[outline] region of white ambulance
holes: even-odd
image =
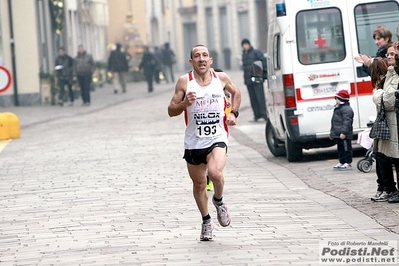
[[[338,90],[347,89],[350,93],[350,102],[355,114],[353,126],[355,136],[366,128],[369,117],[376,115],[376,109],[372,99],[372,88],[369,76],[361,70],[361,64],[355,62],[354,57],[360,53],[375,57],[377,49],[373,37],[373,31],[380,27],[387,27],[393,34],[393,41],[396,41],[396,28],[399,23],[399,1],[346,0],[268,0],[268,21],[267,74],[265,90],[268,118],[265,131],[267,145],[274,156],[286,156],[289,162],[301,161],[303,157],[303,149],[326,147],[336,144],[329,139],[330,124],[335,102],[334,97]]]

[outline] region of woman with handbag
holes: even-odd
[[[373,92],[373,101],[376,105],[379,112],[385,107],[385,115],[388,123],[390,136],[389,140],[379,139],[375,139],[373,149],[376,155],[377,167],[377,172],[379,187],[376,195],[370,199],[374,201],[381,202],[386,201],[390,202],[399,196],[394,179],[392,167],[393,162],[398,169],[399,165],[399,160],[398,135],[395,108],[395,92],[397,89],[399,81],[399,76],[394,67],[395,64],[399,66],[399,62],[395,63],[395,57],[396,53],[394,45],[390,44],[387,49],[387,58],[388,64],[387,73],[385,77],[385,82],[374,82],[372,73],[372,83],[376,86]],[[383,65],[383,60],[377,60],[371,64],[375,71]],[[374,73],[374,80],[378,74]],[[379,73],[380,77],[384,73]]]

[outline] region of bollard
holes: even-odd
[[[0,113],[0,140],[3,140],[13,138],[19,138],[20,136],[20,129],[18,117],[14,114],[9,112],[4,112],[6,113]]]

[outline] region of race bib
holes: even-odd
[[[219,121],[213,122],[215,121],[210,122],[198,121],[196,121],[196,137],[199,138],[212,138],[221,134],[222,132],[219,123]]]

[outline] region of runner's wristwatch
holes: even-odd
[[[239,112],[236,110],[231,110],[231,113],[234,114],[234,115],[237,119],[239,115]]]

